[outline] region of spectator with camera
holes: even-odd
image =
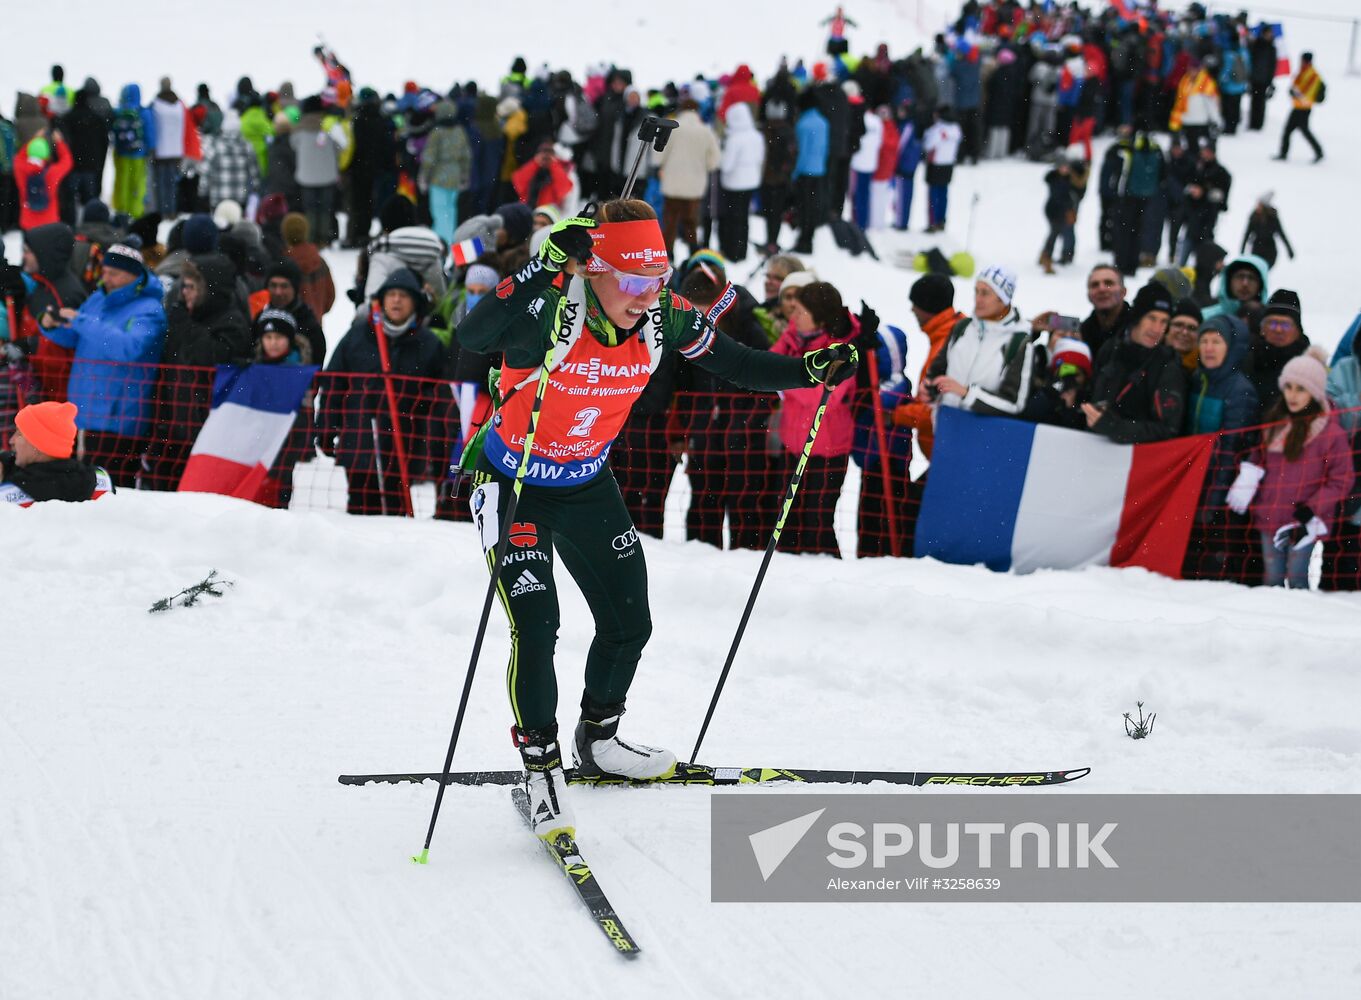
[[[1046,331],[1068,337],[1078,337],[1088,345],[1094,358],[1099,357],[1102,348],[1108,340],[1122,340],[1128,327],[1130,307],[1125,300],[1126,287],[1119,269],[1110,264],[1099,264],[1091,269],[1087,279],[1087,296],[1093,312],[1079,322],[1073,322],[1073,317],[1063,317],[1051,310],[1043,311],[1032,320],[1032,330],[1037,333]]]
[[[134,487],[141,468],[141,459],[150,425],[152,389],[165,338],[166,320],[160,281],[146,269],[138,249],[128,244],[115,244],[103,255],[100,288],[83,303],[79,310],[63,307],[55,316],[46,313],[38,320],[45,336],[61,346],[75,349],[67,394],[78,407],[77,425],[84,433],[84,456],[87,461],[105,468],[116,486]]]

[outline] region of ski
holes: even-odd
[[[621,921],[590,867],[581,855],[576,842],[564,832],[554,841],[540,841],[572,884],[578,896],[606,937],[622,956],[634,958],[641,954],[641,949]],[[532,829],[528,795],[522,787],[515,787],[511,792],[513,801],[526,826]]]
[[[620,787],[668,786],[681,785],[721,786],[793,783],[822,784],[869,784],[877,782],[917,787],[938,786],[958,786],[1000,788],[1062,785],[1090,774],[1090,767],[1061,771],[945,772],[929,771],[835,770],[719,767],[681,763],[673,775],[664,779],[636,780],[607,775],[585,774],[570,769],[565,772],[569,784]],[[523,780],[523,772],[516,770],[452,771],[445,780],[448,785],[515,785]],[[340,783],[350,785],[438,781],[443,777],[439,772],[339,775]]]

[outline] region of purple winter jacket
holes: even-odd
[[[1256,529],[1270,533],[1295,519],[1295,504],[1302,501],[1332,530],[1335,525],[1337,506],[1350,492],[1354,477],[1350,443],[1346,434],[1331,416],[1322,416],[1315,419],[1309,438],[1298,461],[1288,461],[1280,449],[1286,430],[1275,431],[1272,441],[1259,455],[1266,470],[1251,508],[1252,523]]]

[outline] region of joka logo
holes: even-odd
[[[532,523],[517,522],[512,524],[509,534],[509,538],[512,544],[519,547],[530,547],[537,544],[537,527]]]
[[[823,808],[750,835],[749,840],[764,882],[770,878],[826,810]]]
[[[636,528],[631,528],[626,532],[614,538],[612,544],[615,551],[622,551],[636,545],[638,538]]]
[[[510,597],[515,597],[538,591],[544,591],[548,588],[538,580],[531,571],[527,569],[520,574],[510,592]]]

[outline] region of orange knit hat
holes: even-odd
[[[77,430],[75,420],[78,406],[70,402],[44,402],[26,406],[19,410],[15,418],[16,427],[32,445],[45,454],[57,459],[70,458],[73,452]]]

